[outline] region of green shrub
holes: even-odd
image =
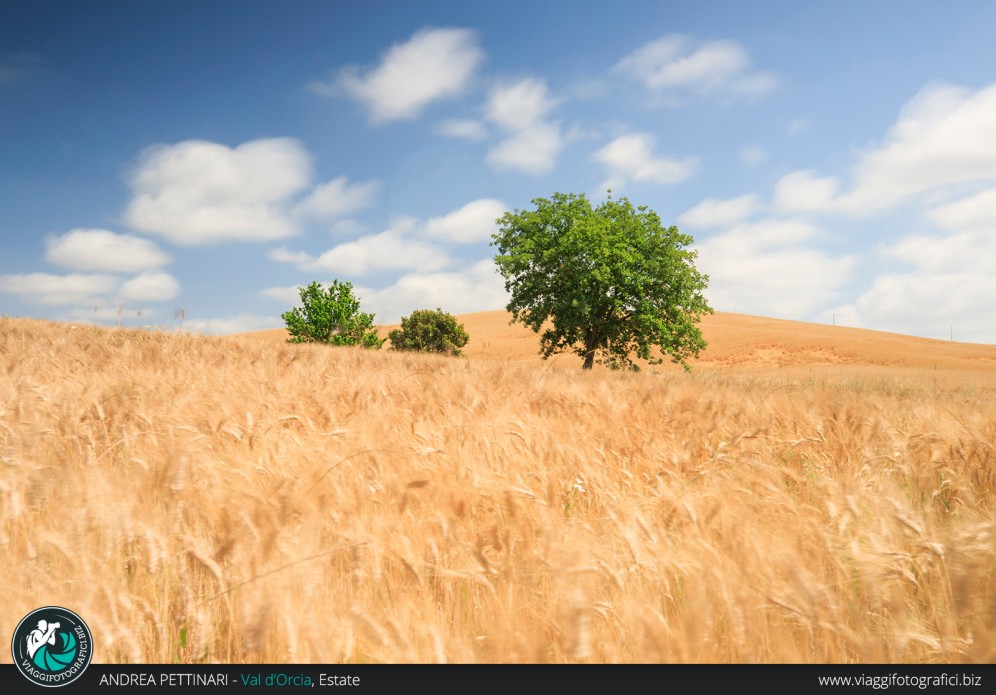
[[[326,289],[320,283],[314,282],[299,291],[303,307],[296,307],[281,315],[291,336],[287,341],[296,343],[315,342],[337,345],[359,345],[365,348],[379,349],[385,341],[379,338],[373,323],[374,314],[361,313],[359,300],[354,297],[352,283],[335,281]]]
[[[410,316],[401,318],[401,328],[390,332],[389,336],[394,350],[425,352],[435,352],[460,356],[462,349],[470,339],[462,324],[458,324],[454,316],[438,308],[434,310],[417,310],[412,312]]]

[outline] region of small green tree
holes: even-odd
[[[458,324],[454,316],[438,308],[434,310],[417,310],[412,312],[410,316],[401,318],[401,328],[393,330],[388,334],[394,350],[443,353],[457,356],[461,355],[461,348],[465,346],[469,340],[469,336],[462,324]]]
[[[300,289],[300,296],[303,307],[296,307],[281,314],[291,337],[287,340],[294,343],[317,342],[335,345],[359,345],[365,348],[379,349],[385,341],[379,338],[373,323],[374,314],[361,313],[359,300],[354,297],[352,283],[334,280],[326,290],[321,283],[314,282]]]
[[[583,369],[591,369],[597,354],[609,367],[637,369],[633,356],[657,365],[664,360],[651,351],[655,348],[689,370],[687,361],[707,345],[696,325],[702,314],[713,313],[702,293],[709,279],[694,268],[695,251],[686,248],[694,241],[674,226],[664,228],[657,213],[645,207],[634,208],[626,198],[610,199],[594,209],[584,195],[555,193],[551,199],[534,198],[535,210],[508,212],[498,219],[499,230],[491,238],[499,253],[494,257],[511,298],[507,308],[515,320],[540,333],[543,358],[569,349],[583,358]]]

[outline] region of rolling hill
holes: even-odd
[[[718,312],[704,318],[700,325],[709,346],[692,365],[700,370],[749,370],[753,372],[796,374],[813,370],[827,374],[860,374],[883,368],[892,373],[910,375],[927,371],[943,372],[947,377],[990,380],[996,370],[996,346],[935,340],[879,331],[832,326],[730,313]],[[519,324],[509,324],[510,314],[501,310],[458,315],[472,339],[463,351],[468,359],[491,361],[539,361],[537,335]],[[284,328],[243,335],[280,344],[288,338]],[[580,358],[566,353],[552,357],[548,364],[571,369],[580,366]],[[382,338],[398,325],[379,327]],[[668,364],[663,370],[679,369]]]

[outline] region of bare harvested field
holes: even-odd
[[[463,359],[283,343],[282,331],[220,338],[0,319],[0,569],[5,583],[0,609],[0,644],[28,611],[51,603],[73,609],[90,623],[99,662],[994,662],[996,649],[996,348],[728,314],[711,315],[702,325],[710,346],[689,375],[674,367],[635,374],[580,370],[576,356],[539,361],[533,334],[507,325],[504,311],[461,316],[472,338]]]

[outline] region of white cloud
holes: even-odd
[[[381,325],[399,323],[401,317],[410,314],[413,310],[441,308],[445,311],[455,314],[499,309],[503,309],[508,303],[508,296],[504,288],[504,281],[498,273],[493,260],[486,259],[458,271],[427,273],[413,273],[403,276],[394,284],[384,289],[356,288],[356,296],[361,297],[363,310],[375,313],[375,321]]]
[[[826,211],[834,209],[837,204],[837,196],[840,185],[838,179],[831,177],[818,177],[815,171],[806,170],[793,172],[784,176],[776,183],[773,196],[773,204],[776,209],[783,212]]]
[[[342,176],[326,183],[318,185],[300,202],[294,208],[295,213],[309,217],[323,219],[341,217],[371,207],[374,203],[381,187],[380,181],[371,180],[349,184],[347,177]]]
[[[805,316],[837,299],[850,278],[857,259],[852,256],[834,257],[811,247],[811,240],[819,235],[818,229],[806,223],[794,220],[767,219],[753,223],[737,225],[725,233],[712,237],[698,245],[699,259],[696,264],[699,270],[711,276],[707,295],[714,309],[729,311],[734,306],[746,313],[797,318]]]
[[[378,67],[367,70],[352,66],[342,69],[333,82],[312,84],[312,88],[323,94],[333,96],[345,94],[359,101],[369,108],[371,122],[380,123],[415,118],[430,102],[457,95],[464,90],[484,56],[473,30],[454,28],[422,29],[414,34],[407,42],[393,45],[383,56]]]
[[[292,251],[284,247],[280,247],[269,251],[265,255],[270,259],[278,262],[295,264],[302,267],[307,266],[314,261],[313,257],[307,253],[302,251]]]
[[[928,212],[926,216],[941,227],[961,231],[989,232],[991,236],[996,237],[996,187],[953,203],[935,208]]]
[[[491,90],[485,107],[487,119],[506,131],[507,137],[487,151],[487,161],[498,169],[518,169],[531,173],[543,173],[553,169],[556,159],[565,144],[560,124],[545,120],[557,102],[549,96],[546,82],[535,78],[525,78],[516,82],[500,85]]]
[[[315,261],[312,268],[357,276],[380,270],[406,270],[433,271],[445,267],[450,261],[444,252],[435,247],[414,239],[407,238],[404,233],[391,228],[378,234],[368,235],[353,241],[338,245],[323,253]]]
[[[554,168],[556,159],[563,146],[563,138],[558,124],[540,123],[529,128],[517,131],[490,149],[487,154],[487,162],[499,169],[516,169],[535,174],[548,172]]]
[[[886,248],[887,254],[908,264],[917,271],[934,273],[996,275],[996,187],[948,204],[936,207],[925,213],[925,217],[943,229],[946,233],[935,235],[915,235],[904,238]]]
[[[153,241],[130,235],[121,235],[102,229],[74,229],[61,236],[47,239],[45,257],[48,262],[75,270],[131,273],[158,267],[170,262],[170,258]]]
[[[250,141],[234,148],[215,143],[195,140],[149,148],[141,155],[138,167],[132,174],[129,182],[135,194],[125,213],[126,222],[134,229],[161,235],[178,244],[195,245],[228,240],[263,241],[290,236],[297,231],[286,215],[285,206],[289,199],[308,185],[311,159],[298,141],[287,138]]]
[[[564,135],[567,141],[572,142],[587,140],[596,140],[603,138],[603,131],[597,128],[590,127],[579,121],[573,121],[568,126]]]
[[[910,235],[884,247],[882,254],[910,265],[909,271],[891,273],[877,277],[869,288],[853,302],[837,310],[843,321],[855,325],[939,338],[949,337],[952,326],[958,340],[996,342],[996,308],[991,300],[996,294],[996,187],[930,210],[923,215],[942,229],[942,233]]]
[[[163,272],[145,272],[126,282],[121,286],[120,295],[123,299],[142,302],[151,301],[166,301],[176,298],[180,293],[181,287],[178,281],[170,274]]]
[[[427,272],[438,270],[449,264],[450,260],[443,250],[412,237],[418,230],[417,222],[409,217],[396,222],[389,230],[376,234],[366,235],[355,240],[336,245],[316,258],[303,252],[295,252],[283,248],[272,251],[267,255],[274,261],[293,263],[303,270],[314,271],[323,271],[354,276],[361,276],[375,271],[412,270]]]
[[[777,183],[773,198],[774,206],[781,211],[833,211],[852,214],[866,214],[886,211],[909,201],[925,203],[923,196],[944,197],[958,192],[958,187],[996,181],[996,82],[976,91],[944,84],[929,84],[902,107],[898,119],[888,130],[881,144],[862,152],[852,170],[848,190],[842,191],[838,178],[820,176],[812,170],[792,172]],[[790,124],[790,135],[802,131],[809,122],[797,121]]]
[[[694,228],[709,228],[726,227],[742,221],[759,211],[760,205],[757,195],[753,194],[747,194],[735,198],[723,200],[712,198],[705,199],[695,206],[680,215],[677,219],[678,223]]]
[[[840,201],[844,209],[855,212],[869,212],[893,207],[916,195],[939,187],[976,181],[996,181],[996,82],[976,91],[944,84],[932,84],[925,87],[901,109],[898,120],[888,131],[881,145],[862,154],[853,174],[853,187]]]
[[[431,237],[461,243],[471,243],[488,239],[498,229],[494,221],[508,210],[505,204],[496,199],[480,199],[471,202],[443,216],[430,219],[425,226],[426,234]]]
[[[333,236],[344,237],[354,237],[362,235],[369,231],[369,227],[365,224],[353,219],[343,219],[333,223],[329,229],[329,233]]]
[[[977,272],[996,274],[996,237],[991,233],[965,232],[946,236],[936,236],[920,235],[907,237],[887,247],[885,253],[904,262],[921,271],[939,273]]]
[[[300,302],[300,285],[294,285],[285,287],[277,286],[263,289],[259,292],[260,296],[266,297],[297,306]]]
[[[917,271],[909,273],[884,275],[876,278],[872,286],[853,303],[834,309],[841,323],[947,340],[952,333],[957,341],[996,343],[996,332],[992,299],[996,294],[996,277],[990,273],[963,272],[945,273]]]
[[[243,333],[282,327],[283,323],[279,317],[268,315],[260,315],[249,313],[243,313],[224,317],[209,319],[198,318],[188,319],[184,322],[184,329],[190,332],[217,335]]]
[[[690,178],[698,167],[698,157],[688,157],[680,158],[654,155],[653,151],[655,142],[652,136],[638,133],[618,137],[614,140],[594,153],[593,159],[607,167],[610,179],[603,184],[603,188],[615,188],[629,181],[674,184]]]
[[[399,218],[385,231],[374,234],[364,234],[358,238],[338,244],[316,257],[306,252],[280,247],[267,252],[267,257],[274,261],[293,264],[302,270],[359,276],[378,271],[414,271],[425,273],[440,271],[452,261],[443,249],[428,239],[465,244],[487,240],[496,229],[495,220],[507,210],[503,202],[493,199],[477,199],[447,213],[423,222],[413,218]],[[284,297],[288,288],[270,288],[265,296]]]
[[[54,275],[46,273],[0,275],[0,292],[18,295],[27,302],[49,305],[90,305],[103,303],[103,298],[115,291],[119,281],[113,276],[101,274],[80,274]]]
[[[587,77],[578,80],[570,87],[570,91],[573,97],[580,100],[589,100],[600,99],[606,96],[610,93],[610,83],[604,79]]]
[[[524,78],[519,81],[498,86],[493,89],[489,95],[486,107],[487,118],[505,129],[514,131],[528,128],[545,118],[556,105],[556,101],[549,96],[547,85],[543,80],[532,78]]]
[[[740,161],[747,166],[756,166],[767,161],[769,157],[768,153],[762,148],[756,145],[748,145],[741,148],[739,152]]]
[[[438,133],[451,138],[462,139],[470,141],[478,141],[486,139],[488,136],[487,128],[479,121],[470,119],[455,119],[445,121],[439,124],[437,128]]]
[[[746,51],[734,41],[715,41],[696,44],[689,36],[669,35],[646,44],[624,58],[614,67],[617,71],[641,82],[650,90],[683,90],[697,95],[714,96],[722,100],[759,96],[777,88],[778,80],[770,73],[750,70],[751,61]]]

